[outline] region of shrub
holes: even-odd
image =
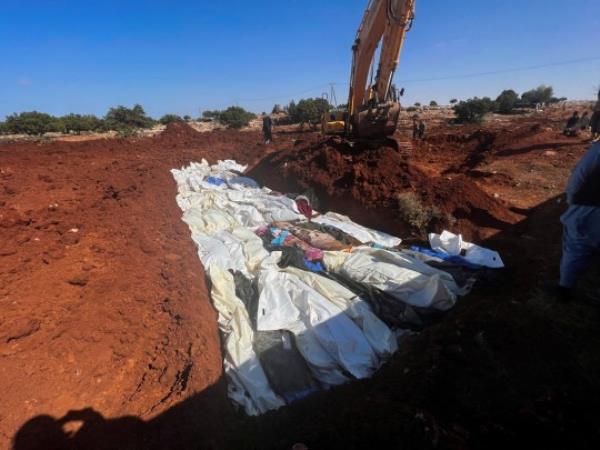
[[[474,122],[472,123],[480,122],[486,114],[495,110],[495,103],[488,97],[480,98],[476,97],[458,103],[453,108],[458,122]]]
[[[60,119],[45,113],[42,113],[35,111],[23,112],[19,114],[14,114],[7,117],[5,123],[5,129],[7,133],[17,134],[40,135],[49,132],[59,132],[64,131],[64,125]]]
[[[433,107],[437,107],[438,105],[438,104],[435,100],[431,100],[433,101],[430,101],[429,106]]]
[[[206,121],[217,120],[220,113],[220,111],[216,110],[207,110],[202,112],[202,120]]]
[[[454,104],[458,102],[459,101],[455,98],[451,99],[449,102],[451,103],[449,104]]]
[[[83,131],[101,131],[104,127],[104,121],[96,116],[92,115],[69,114],[60,118],[63,124],[64,130],[67,132],[74,132],[79,134]]]
[[[417,102],[413,105],[418,108],[421,107],[421,103]]]
[[[184,115],[183,118],[184,121],[188,122],[192,120],[192,117],[189,115]]]
[[[510,114],[515,107],[519,99],[519,95],[512,89],[502,91],[495,101],[498,112],[504,114]]]
[[[110,129],[118,131],[124,129],[148,128],[152,127],[155,123],[153,119],[147,116],[142,106],[137,104],[132,108],[128,108],[123,106],[119,106],[114,108],[110,108],[105,117],[106,126]]]
[[[412,106],[405,109],[407,110],[405,111],[410,112],[415,112],[419,110],[416,107]]]
[[[331,107],[328,101],[322,98],[301,99],[297,104],[292,101],[288,106],[288,113],[292,122],[301,124],[302,126],[306,123],[312,125],[320,122],[322,113],[330,111]]]
[[[422,233],[426,232],[430,226],[436,222],[440,222],[450,224],[455,220],[452,217],[443,213],[436,206],[430,207],[424,206],[418,196],[413,192],[409,191],[397,195],[398,206],[401,219],[407,223],[416,230]]]
[[[530,106],[534,106],[538,103],[550,103],[554,95],[553,88],[550,86],[541,85],[536,88],[525,92],[521,96],[521,100],[526,104]]]
[[[178,115],[172,114],[164,114],[159,120],[159,121],[162,125],[166,125],[173,122],[180,122],[184,120],[183,118]]]
[[[225,110],[218,113],[217,118],[218,121],[223,124],[230,128],[239,129],[243,127],[248,125],[250,121],[256,117],[255,114],[251,113],[240,107],[235,106],[231,106]]]
[[[117,137],[122,138],[129,138],[135,136],[137,133],[137,129],[132,127],[123,127],[117,130]]]

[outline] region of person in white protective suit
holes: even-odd
[[[573,287],[578,279],[589,267],[594,259],[600,252],[600,143],[595,143],[577,164],[569,180],[566,191],[569,209],[560,217],[564,227],[563,234],[563,250],[560,268],[559,297],[564,300],[569,299]]]

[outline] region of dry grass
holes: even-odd
[[[398,207],[400,218],[421,234],[430,230],[433,225],[438,224],[451,225],[457,220],[450,215],[443,212],[435,206],[428,206],[424,205],[418,196],[413,192],[409,191],[398,194],[396,198],[398,203]]]

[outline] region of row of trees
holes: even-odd
[[[166,114],[157,121],[148,116],[141,105],[137,104],[130,108],[123,106],[111,108],[102,119],[94,115],[71,114],[63,116],[54,116],[36,111],[17,113],[7,116],[5,121],[0,123],[0,134],[16,134],[39,135],[52,132],[70,133],[116,131],[120,133],[127,134],[139,129],[145,129],[153,127],[158,123],[165,125],[172,122],[193,120],[190,116],[181,116],[173,114]],[[247,125],[256,116],[240,107],[231,107],[223,111],[206,111],[204,116],[213,114],[218,121],[226,126],[233,128],[240,128]]]
[[[552,87],[542,85],[538,87],[525,92],[520,95],[515,91],[511,89],[502,91],[494,101],[488,97],[480,98],[476,97],[460,102],[455,98],[451,99],[450,103],[453,107],[458,121],[465,122],[476,122],[481,120],[486,113],[493,112],[504,114],[512,114],[516,108],[528,108],[536,106],[538,104],[550,104],[566,100],[566,98],[556,98]],[[417,102],[411,107],[406,109],[410,112],[417,111],[422,105]],[[438,106],[437,101],[433,100],[428,105],[434,107]]]
[[[494,101],[488,97],[480,98],[476,97],[460,102],[454,98],[450,100],[456,115],[457,121],[464,122],[476,122],[481,121],[484,115],[490,112],[494,112],[502,114],[512,114],[516,108],[524,108],[533,107],[537,104],[549,104],[566,100],[566,98],[555,98],[552,86],[541,85],[536,88],[524,92],[520,95],[512,89],[502,91]],[[293,100],[286,106],[274,105],[272,113],[286,113],[287,117],[283,122],[315,125],[319,122],[322,114],[332,110],[332,106],[324,98],[310,98],[301,100],[296,104]],[[414,111],[421,107],[421,103],[415,103],[414,107],[407,108],[408,111]],[[434,100],[428,103],[430,107],[437,107],[438,103]],[[343,110],[345,105],[338,108]]]
[[[275,119],[277,124],[300,124],[302,128],[306,124],[314,128],[318,122],[320,123],[322,114],[332,111],[335,108],[329,103],[327,99],[321,98],[309,98],[299,100],[297,104],[293,99],[288,105],[282,106],[276,103],[273,107],[271,113],[275,115],[285,115]],[[348,105],[339,105],[336,110],[346,110]]]
[[[178,121],[190,121],[191,117],[166,114],[157,121],[148,116],[141,105],[137,104],[131,108],[120,106],[110,109],[102,119],[92,115],[71,114],[59,117],[35,111],[9,115],[4,122],[0,122],[0,134],[18,134],[41,135],[48,132],[79,133],[86,131],[97,132],[112,130],[125,133],[139,129],[150,128],[158,123],[165,124]],[[463,101],[451,100],[457,121],[464,122],[480,122],[484,115],[490,112],[510,114],[517,108],[530,107],[540,103],[552,103],[564,100],[566,98],[555,98],[552,86],[540,86],[520,94],[511,89],[502,91],[494,101],[488,97],[480,98],[476,97]],[[301,99],[298,103],[292,100],[287,106],[274,105],[273,113],[286,113],[286,118],[280,123],[293,123],[315,125],[320,122],[322,114],[331,111],[332,107],[326,99],[320,98]],[[237,106],[232,106],[224,110],[204,111],[202,118],[216,121],[228,127],[238,129],[248,125],[257,115]],[[416,102],[414,107],[408,108],[409,112],[422,105]],[[430,106],[437,106],[437,102],[431,100]],[[344,109],[344,105],[337,108]]]
[[[245,110],[244,108],[237,106],[231,106],[224,110],[210,110],[204,111],[202,115],[204,119],[209,119],[220,123],[230,128],[239,129],[248,125],[250,121],[257,117],[255,114]]]
[[[51,132],[59,132],[64,133],[99,132],[111,130],[121,132],[143,128],[149,128],[155,125],[156,121],[147,115],[141,105],[134,105],[133,109],[121,106],[110,109],[102,119],[94,115],[71,114],[63,116],[54,116],[36,111],[24,112],[7,116],[5,121],[0,123],[0,133],[7,134],[17,134],[40,135]]]
[[[525,108],[534,107],[538,104],[551,104],[566,100],[565,96],[561,98],[555,98],[553,87],[542,85],[534,89],[522,93],[521,96],[512,89],[502,91],[494,101],[488,97],[479,98],[475,97],[465,101],[455,102],[453,108],[456,116],[456,120],[460,122],[480,122],[487,113],[494,112],[501,114],[512,114],[516,108]]]

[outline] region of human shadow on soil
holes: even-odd
[[[147,420],[134,416],[107,418],[97,411],[91,408],[70,411],[63,417],[54,417],[47,415],[39,415],[26,422],[13,437],[13,450],[72,450],[87,449],[91,450],[184,449],[222,449],[222,437],[226,430],[227,422],[223,419],[231,413],[225,401],[226,391],[224,380],[219,382],[177,404],[153,419]]]

